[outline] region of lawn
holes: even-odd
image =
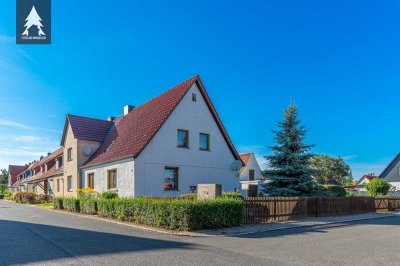
[[[36,204],[34,205],[40,208],[47,209],[53,209],[53,203],[44,203],[40,204]]]

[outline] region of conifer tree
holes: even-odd
[[[263,186],[265,193],[270,196],[303,196],[312,195],[317,192],[317,187],[311,176],[316,172],[311,168],[310,161],[313,155],[309,152],[313,145],[304,144],[306,134],[306,130],[300,123],[297,117],[298,109],[296,105],[290,105],[284,112],[284,117],[283,121],[278,123],[279,128],[278,132],[274,130],[276,145],[271,148],[274,154],[264,157],[268,160],[269,168],[264,173],[271,181]]]

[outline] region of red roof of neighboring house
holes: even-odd
[[[247,153],[243,154],[240,154],[240,157],[244,165],[242,166],[240,170],[240,174],[244,171],[245,167],[250,159],[253,155],[253,153]]]
[[[9,165],[8,172],[9,170],[9,175],[11,178],[11,185],[17,182],[17,176],[28,168],[28,165],[23,166],[17,165]]]
[[[363,179],[367,179],[368,181],[372,181],[371,180],[376,178],[376,177],[375,173],[370,173],[368,174],[363,176],[357,181],[356,185],[358,185]]]
[[[156,134],[191,87],[196,83],[205,101],[233,155],[236,159],[240,158],[230,139],[198,75],[197,75],[180,84],[167,91],[145,103],[135,108],[122,118],[120,122],[113,127],[103,143],[84,166],[89,166],[130,157],[137,157],[144,149]]]
[[[75,138],[85,140],[95,141],[100,142],[104,140],[111,127],[114,123],[110,121],[92,118],[68,114],[65,123],[61,142],[61,146],[63,146],[65,139],[66,135],[66,131],[68,127],[68,121],[70,125]]]

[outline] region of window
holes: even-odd
[[[164,190],[168,191],[177,190],[178,190],[178,168],[172,167],[165,167],[164,174]]]
[[[94,189],[94,173],[89,173],[88,175],[88,179],[87,186],[93,189]]]
[[[249,171],[249,178],[250,182],[252,180],[254,180],[254,170],[252,169],[250,170]]]
[[[67,151],[67,160],[70,161],[72,160],[72,148],[69,148]]]
[[[72,191],[72,176],[68,176],[67,179],[67,189],[69,192]]]
[[[114,168],[114,170],[109,170],[108,173],[108,181],[107,188],[110,189],[116,189],[117,187],[117,172]]]
[[[183,148],[188,148],[189,146],[189,131],[187,130],[178,129],[177,140],[177,146]]]
[[[196,93],[192,93],[192,101],[195,102],[196,102],[197,98],[195,97],[197,97]]]
[[[202,150],[210,150],[210,135],[205,133],[200,133],[199,138],[199,149]]]
[[[57,179],[57,192],[60,192],[60,181],[61,180]]]

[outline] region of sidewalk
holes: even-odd
[[[395,216],[400,216],[400,212],[388,212],[386,213],[376,213],[353,215],[330,217],[326,217],[312,218],[296,221],[292,221],[271,223],[252,225],[248,225],[241,227],[223,229],[215,230],[202,230],[196,232],[198,233],[210,236],[236,236],[264,232],[279,230],[298,228],[304,227],[319,226],[333,224],[338,224],[365,220],[376,219]]]

